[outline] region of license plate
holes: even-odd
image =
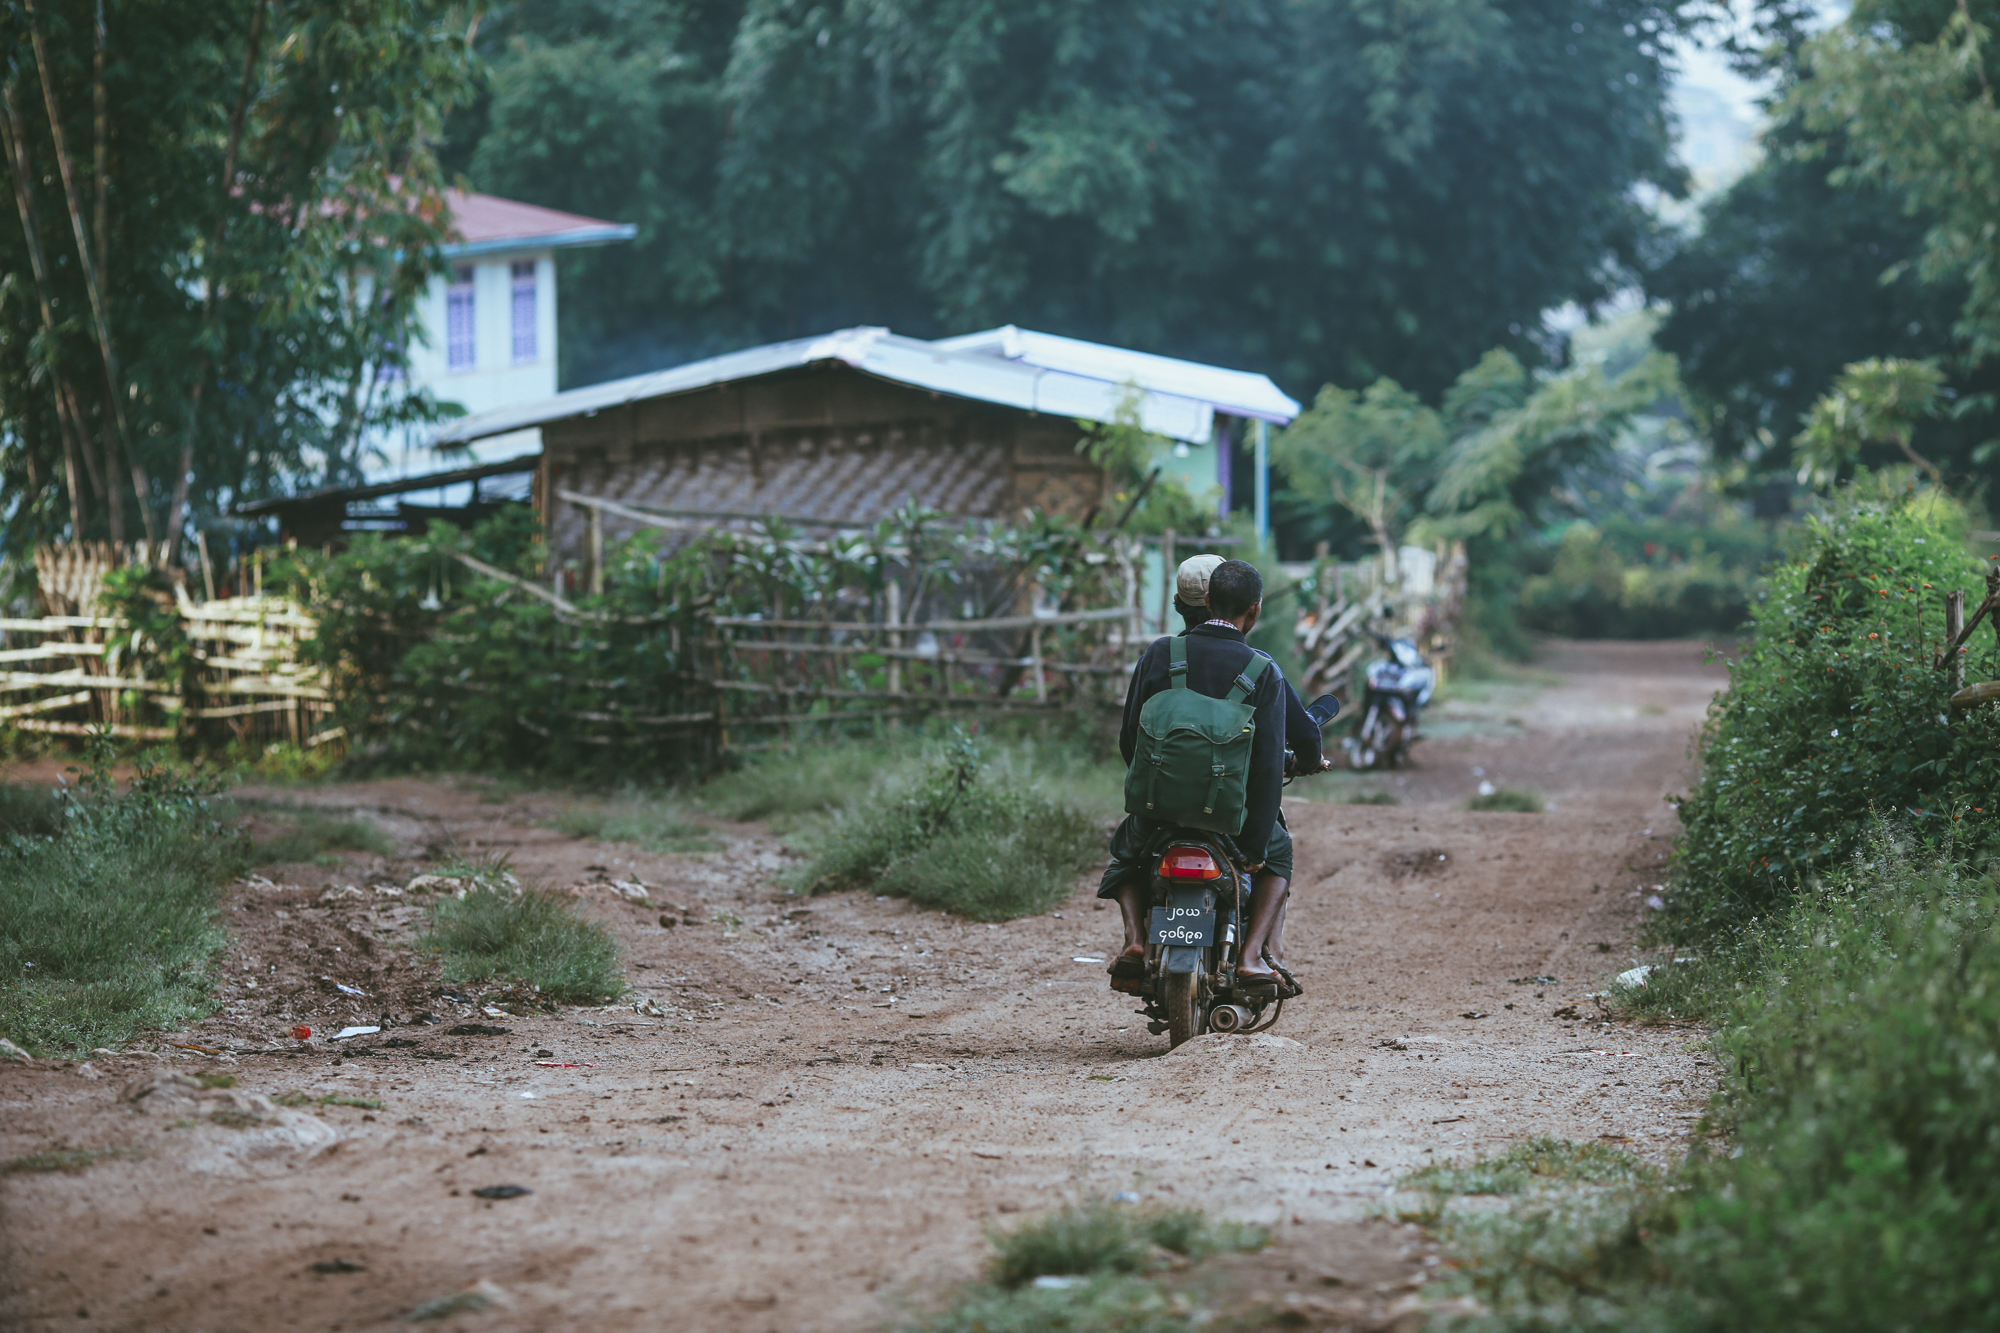
[[[1216,941],[1216,913],[1211,910],[1157,906],[1151,910],[1151,943],[1170,946],[1212,946]]]

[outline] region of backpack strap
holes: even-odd
[[[1176,636],[1169,639],[1170,646],[1169,689],[1185,689],[1188,669],[1187,654],[1187,641],[1185,637]]]
[[[1272,659],[1264,654],[1253,649],[1252,661],[1245,673],[1239,675],[1232,684],[1231,690],[1241,690],[1239,702],[1247,703],[1253,696],[1258,683]]]

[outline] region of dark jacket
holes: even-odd
[[[1278,813],[1286,738],[1297,729],[1288,726],[1290,709],[1296,709],[1304,728],[1312,731],[1313,756],[1318,756],[1317,732],[1274,661],[1263,672],[1251,701],[1255,711],[1255,730],[1247,786],[1245,823],[1235,842],[1250,862],[1263,862]],[[1203,625],[1187,630],[1187,687],[1211,698],[1226,698],[1234,681],[1250,667],[1253,652],[1241,631],[1229,626]],[[1170,640],[1162,637],[1149,646],[1136,666],[1129,685],[1120,737],[1120,750],[1128,768],[1137,749],[1140,711],[1153,695],[1169,687]]]

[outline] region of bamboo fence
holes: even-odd
[[[313,636],[317,622],[288,599],[258,595],[193,601],[177,586],[175,611],[192,656],[192,668],[181,674],[163,671],[158,647],[121,616],[95,614],[104,575],[130,557],[106,543],[79,546],[45,548],[36,558],[46,616],[0,618],[0,727],[52,735],[81,736],[98,733],[139,740],[206,739],[286,739],[311,746],[336,738],[323,724],[333,705],[322,674],[301,660],[301,645]]]

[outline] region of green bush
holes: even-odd
[[[1515,607],[1521,623],[1532,630],[1578,638],[1659,639],[1735,632],[1749,616],[1761,569],[1780,554],[1772,528],[1726,511],[1708,515],[1700,522],[1616,515],[1597,525],[1579,520],[1564,527],[1552,545],[1524,552],[1529,574],[1522,582]]]
[[[1678,808],[1686,830],[1661,925],[1673,939],[1705,939],[1767,914],[1814,870],[1844,862],[1873,813],[1894,817],[1925,841],[1964,824],[1984,839],[2000,815],[2000,709],[1947,716],[1948,680],[1930,661],[1943,638],[1943,594],[1961,588],[1978,600],[1977,569],[1965,552],[1958,515],[1948,500],[1923,495],[1897,504],[1852,504],[1809,524],[1801,551],[1773,572],[1755,612],[1754,635],[1730,667],[1732,687],[1713,702],[1700,742],[1700,776]],[[1982,630],[1968,659],[1968,680],[1997,676],[1992,636]]]
[[[463,984],[510,983],[536,988],[545,999],[556,1002],[597,1003],[617,996],[625,990],[617,946],[608,929],[580,914],[574,898],[552,892],[482,883],[459,898],[441,898],[430,908],[430,921],[417,944],[442,956],[445,980]]]
[[[881,892],[982,920],[999,920],[1045,910],[1070,896],[1077,872],[1099,855],[1101,838],[1096,819],[1006,774],[983,778],[981,753],[970,739],[960,734],[917,778],[893,780],[833,816],[805,840],[812,854],[803,879],[814,892],[870,885]]]
[[[53,832],[10,832],[0,844],[0,1034],[30,1047],[71,1052],[125,1044],[143,1031],[176,1028],[209,1013],[214,960],[227,938],[217,919],[220,885],[243,865],[244,841],[217,820],[208,806],[210,791],[155,767],[140,767],[127,794],[117,794],[101,766],[61,797],[59,824]]]

